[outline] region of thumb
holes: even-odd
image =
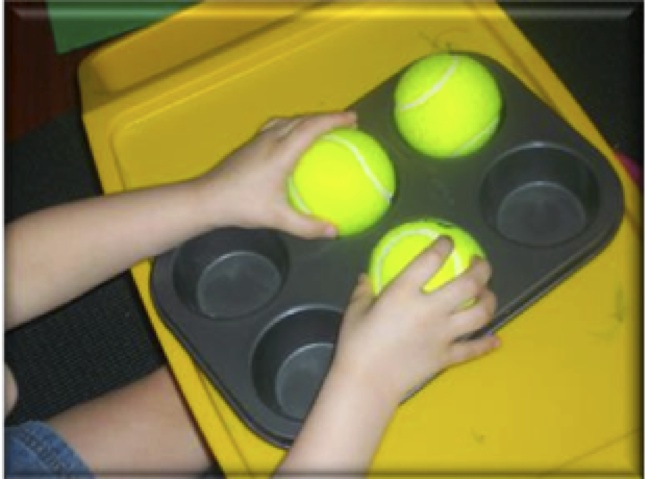
[[[338,233],[336,227],[331,223],[308,216],[297,212],[291,209],[284,217],[281,228],[290,233],[306,239],[327,238],[335,238]]]
[[[369,277],[365,274],[361,274],[355,287],[349,302],[347,309],[347,313],[349,314],[353,312],[363,312],[374,302],[374,292]]]

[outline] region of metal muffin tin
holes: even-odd
[[[359,128],[375,137],[389,154],[397,173],[397,191],[390,209],[376,225],[357,235],[333,240],[305,241],[277,231],[233,228],[214,230],[187,242],[155,259],[151,281],[152,296],[162,319],[245,423],[264,439],[286,448],[294,439],[328,369],[343,312],[359,274],[367,269],[372,248],[388,230],[406,221],[429,217],[442,218],[463,227],[479,241],[494,269],[490,287],[498,297],[498,309],[492,324],[471,336],[475,337],[496,330],[587,262],[608,243],[617,229],[623,212],[622,190],[616,174],[603,156],[500,64],[487,57],[466,53],[482,62],[496,78],[505,102],[498,131],[484,147],[469,156],[447,160],[432,159],[412,150],[399,134],[393,120],[393,93],[401,71],[349,107],[359,114]]]

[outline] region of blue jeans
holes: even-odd
[[[60,436],[45,423],[36,421],[30,421],[17,426],[5,427],[5,477],[10,479],[21,477],[50,477],[93,478],[94,476],[80,458],[66,443]]]

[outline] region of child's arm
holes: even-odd
[[[466,342],[455,342],[456,338],[480,328],[489,322],[495,309],[495,296],[485,287],[492,271],[486,261],[478,260],[460,277],[429,294],[423,293],[421,288],[438,270],[451,251],[450,241],[441,238],[408,267],[376,300],[373,296],[371,286],[365,277],[360,278],[343,321],[334,360],[316,401],[292,448],[279,468],[278,473],[332,472],[353,475],[365,473],[378,446],[386,427],[399,404],[407,394],[447,367],[483,355],[499,345],[498,339],[492,336]],[[461,306],[473,297],[479,300],[469,308],[462,311]]]
[[[286,180],[299,156],[314,139],[330,129],[355,124],[354,113],[337,113],[271,121],[253,140],[235,152],[210,172],[197,179],[175,184],[89,199],[50,208],[28,215],[10,224],[6,229],[6,288],[5,328],[11,328],[63,304],[134,265],[138,261],[157,255],[191,237],[220,226],[265,227],[281,229],[303,237],[334,236],[333,226],[298,214],[288,205],[284,189]]]
[[[31,214],[9,225],[6,230],[6,326],[13,327],[64,303],[144,259],[160,253],[197,234],[219,226],[265,227],[281,229],[306,238],[335,235],[331,225],[300,215],[288,205],[284,189],[286,180],[299,156],[313,140],[330,129],[355,123],[355,115],[346,113],[277,120],[268,125],[255,139],[234,153],[215,169],[196,180],[71,203]],[[493,337],[463,344],[455,344],[452,340],[487,323],[494,309],[494,296],[484,287],[490,273],[487,262],[477,262],[465,275],[430,294],[421,293],[421,287],[446,257],[450,246],[441,241],[418,259],[375,300],[367,280],[360,281],[345,315],[332,367],[318,398],[300,434],[278,472],[307,471],[362,471],[367,468],[389,420],[406,393],[445,367],[486,352],[497,344]],[[459,305],[476,296],[480,300],[466,311],[458,311]]]

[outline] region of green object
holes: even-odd
[[[422,289],[426,292],[431,292],[464,272],[470,265],[475,256],[482,258],[486,257],[480,245],[469,233],[456,225],[442,219],[428,218],[402,224],[392,229],[381,238],[374,249],[370,260],[369,273],[375,293],[378,294],[406,268],[413,260],[441,236],[449,237],[453,242],[453,249],[450,255],[442,266],[427,282]]]
[[[195,0],[143,1],[80,1],[46,0],[57,53],[65,53],[75,49],[90,45],[148,25],[195,3]]]
[[[395,92],[395,119],[400,133],[412,147],[421,153],[436,158],[449,158],[465,156],[475,151],[485,144],[494,134],[500,121],[502,105],[501,93],[494,78],[487,69],[473,58],[462,54],[441,53],[430,55],[419,60],[406,70],[397,85]]]
[[[378,221],[389,208],[391,199],[395,192],[396,184],[395,172],[387,153],[375,139],[360,130],[349,128],[339,128],[320,137],[306,150],[299,160],[288,182],[288,195],[291,205],[299,211],[327,221],[335,225],[340,236],[356,234],[366,229]]]

